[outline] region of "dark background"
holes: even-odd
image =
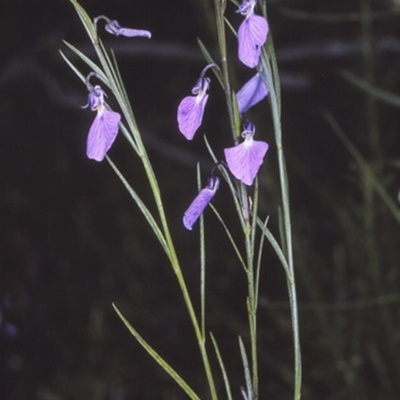
[[[87,90],[63,61],[58,50],[64,51],[85,73],[89,72],[62,43],[63,38],[96,59],[84,30],[71,4],[67,0],[29,1],[1,1],[0,55],[0,399],[74,400],[185,399],[185,395],[147,355],[118,319],[110,303],[115,302],[141,334],[183,375],[204,400],[209,398],[200,360],[182,298],[172,270],[147,224],[106,162],[97,163],[85,157],[86,136],[94,114],[79,107],[86,103]],[[398,399],[400,395],[399,226],[360,168],[324,118],[323,110],[330,112],[370,166],[392,200],[396,201],[399,190],[399,109],[373,99],[337,74],[343,68],[391,93],[399,93],[400,47],[399,29],[400,5],[393,0],[351,0],[341,1],[305,0],[267,1],[270,26],[278,56],[282,87],[282,120],[290,183],[296,271],[298,283],[304,372],[303,399]],[[193,142],[187,142],[177,130],[176,110],[180,100],[188,94],[205,63],[195,40],[199,36],[213,54],[217,53],[211,0],[139,1],[81,0],[91,17],[104,14],[126,26],[152,31],[152,40],[116,38],[101,34],[107,46],[114,47],[133,108],[161,185],[172,231],[193,298],[198,298],[199,275],[198,228],[185,232],[180,218],[196,192],[196,163],[201,159],[206,174],[210,168],[202,136],[205,132],[220,158],[224,146],[230,146],[227,118],[221,90],[214,78],[203,126]],[[246,279],[216,218],[207,211],[208,275],[208,322],[221,347],[230,376],[235,399],[241,399],[239,388],[245,382],[236,338],[239,333],[247,340],[245,304]],[[259,324],[261,398],[288,399],[292,397],[293,351],[284,272],[267,244],[261,277]],[[264,102],[248,113],[257,126],[257,136],[271,145],[261,176],[261,214],[270,216],[270,229],[278,236],[279,185],[269,110]],[[121,134],[109,154],[144,198],[152,201],[140,165]],[[236,39],[228,32],[233,88],[238,89],[253,74],[236,60]],[[222,186],[214,202],[237,234],[238,227],[227,188]],[[236,28],[241,20],[230,3],[227,16]]]

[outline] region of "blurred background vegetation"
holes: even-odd
[[[64,63],[59,53],[65,39],[94,58],[83,28],[68,0],[1,1],[0,50],[0,399],[76,400],[182,399],[186,397],[134,341],[111,308],[115,301],[135,327],[207,400],[207,392],[196,345],[176,281],[148,226],[107,164],[86,160],[84,142],[94,114],[79,107],[86,103],[86,90]],[[400,68],[400,1],[391,0],[271,0],[266,2],[282,80],[282,124],[289,172],[304,370],[303,399],[337,400],[400,398],[400,222],[398,205],[400,156],[399,115]],[[187,95],[205,64],[195,38],[200,37],[212,53],[216,46],[211,0],[140,1],[82,0],[82,4],[93,17],[104,14],[126,26],[152,31],[152,41],[103,36],[106,45],[115,49],[137,119],[159,177],[178,249],[193,294],[199,289],[198,233],[185,231],[180,220],[196,191],[196,164],[200,159],[206,172],[210,169],[201,134],[190,144],[179,134],[176,121],[176,105]],[[245,277],[214,215],[207,213],[208,269],[208,321],[225,358],[237,400],[244,381],[236,335],[246,336]],[[284,273],[270,248],[266,248],[262,272],[259,320],[261,399],[291,399],[293,372],[292,339]],[[222,93],[214,79],[203,129],[221,159],[223,146],[230,144]],[[278,182],[272,145],[261,177],[262,213],[270,216],[270,228],[277,234]],[[147,198],[144,176],[121,134],[110,154],[140,193]],[[257,135],[273,144],[271,123],[266,101],[252,109],[248,116],[257,124]],[[229,35],[233,84],[237,90],[253,74],[236,59],[236,39]],[[235,231],[236,224],[227,190],[222,187],[214,202]],[[228,16],[235,27],[242,20],[231,3]]]

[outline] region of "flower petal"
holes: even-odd
[[[120,35],[127,37],[144,37],[151,38],[151,32],[150,32],[146,30],[140,30],[128,28],[121,28],[118,33],[117,36]]]
[[[239,91],[237,94],[237,97],[239,113],[242,114],[246,112],[250,108],[259,102],[266,97],[269,91],[261,77],[258,72],[254,77],[249,80]]]
[[[224,150],[225,156],[229,169],[234,176],[245,184],[251,186],[263,162],[263,159],[269,147],[268,143],[261,141],[254,141],[251,137],[238,145]]]
[[[191,230],[194,224],[203,212],[214,196],[218,188],[220,183],[219,178],[213,176],[209,181],[206,187],[201,190],[191,204],[185,213],[183,219],[183,223],[186,229]]]
[[[189,96],[184,98],[181,102],[178,107],[178,112],[177,117],[179,129],[182,134],[189,140],[193,139],[195,133],[199,127],[201,125],[205,107],[208,99],[208,94],[202,93],[197,96]]]
[[[149,31],[126,28],[121,27],[117,20],[112,20],[105,25],[105,30],[109,33],[117,36],[121,35],[127,37],[144,37],[151,38],[151,34]]]
[[[239,58],[242,62],[242,63],[251,68],[257,67],[262,47],[266,41],[269,27],[265,18],[251,13],[241,24],[238,31],[239,53]]]
[[[121,116],[116,112],[111,111],[104,108],[102,113],[97,114],[90,128],[87,140],[87,149],[86,153],[88,158],[98,161],[102,161],[105,155],[112,145],[118,132]]]

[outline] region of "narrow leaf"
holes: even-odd
[[[245,377],[247,392],[248,399],[253,399],[253,395],[252,384],[251,375],[249,366],[248,359],[244,345],[241,337],[239,335],[239,343],[241,356],[244,369],[244,373]]]
[[[166,371],[183,390],[191,399],[196,400],[200,400],[200,398],[174,369],[155,351],[131,325],[119,310],[113,302],[113,307],[118,315],[130,332],[135,338],[139,343],[158,364]]]
[[[79,3],[75,0],[70,0],[78,14],[92,42],[93,44],[97,39],[97,33],[93,23],[90,17],[89,16]]]
[[[217,358],[223,377],[226,392],[228,400],[232,400],[231,388],[230,385],[228,377],[223,360],[220,353],[218,345],[212,333],[210,333],[211,338]]]
[[[264,242],[266,236],[263,234],[260,239],[259,250],[257,260],[256,269],[255,290],[255,299],[256,301],[255,308],[256,310],[258,306],[259,294],[259,288],[260,274],[262,257]],[[269,216],[268,216],[265,221],[262,228],[266,229],[269,218]]]
[[[290,271],[288,263],[284,254],[280,246],[268,228],[265,226],[260,218],[257,218],[257,223],[262,232],[271,245],[279,259],[286,273],[288,279],[292,281],[292,275]]]
[[[238,259],[247,274],[248,271],[246,265],[242,256],[234,240],[232,235],[229,230],[220,214],[212,204],[210,204],[210,206],[220,222],[224,229],[229,240],[230,241]]]
[[[79,78],[84,84],[86,80],[85,76],[75,67],[75,66],[61,50],[59,50],[60,53],[62,57],[66,63]]]
[[[74,46],[66,41],[63,41],[65,45],[77,55],[82,61],[88,65],[91,70],[97,74],[98,74],[99,78],[100,79],[108,85],[108,80],[106,76],[100,67],[92,61],[85,55]]]
[[[110,165],[125,187],[128,192],[136,203],[142,213],[145,217],[164,250],[169,257],[170,255],[170,251],[163,234],[153,216],[150,212],[147,207],[140,198],[134,189],[130,185],[122,174],[116,166],[107,155],[106,158]]]
[[[224,16],[225,23],[226,23],[228,27],[234,35],[236,38],[237,36],[237,32],[232,25],[229,20],[225,17]]]
[[[207,62],[209,64],[213,63],[219,65],[214,60],[202,41],[198,37],[197,41],[201,51]],[[222,88],[223,87],[224,87],[221,75],[219,71],[214,68],[212,68],[213,71],[219,82]]]

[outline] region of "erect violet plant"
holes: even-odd
[[[100,86],[96,86],[93,88],[87,84],[89,89],[88,103],[85,107],[90,106],[92,111],[97,111],[97,114],[89,130],[87,141],[87,148],[86,153],[88,158],[98,161],[102,161],[115,140],[119,129],[119,125],[121,118],[120,114],[116,112],[108,110],[104,104],[104,97],[106,94]]]
[[[107,16],[101,15],[94,19],[94,25],[97,29],[97,24],[99,20],[106,20],[105,30],[109,33],[117,36],[134,37],[144,37],[151,38],[151,33],[146,30],[140,30],[128,28],[121,27],[117,20],[110,20]]]
[[[205,76],[206,71],[212,67],[220,68],[215,64],[213,63],[208,65],[202,70],[201,74],[192,90],[193,96],[187,96],[181,101],[178,107],[177,117],[179,130],[188,140],[192,140],[197,130],[201,125],[204,113],[204,110],[208,100],[208,96],[207,92],[210,85],[210,79]]]
[[[254,14],[256,4],[266,1],[250,0],[231,1],[239,7],[242,23],[238,30],[239,58],[246,65],[257,70],[250,74],[254,77],[237,93],[238,105],[232,92],[232,82],[229,78],[232,58],[228,54],[225,24],[232,26],[225,11],[228,5],[226,0],[214,1],[219,53],[200,45],[207,58],[209,53],[224,66],[218,73],[225,96],[230,132],[235,143],[224,149],[225,163],[220,169],[227,181],[238,220],[237,229],[230,229],[232,214],[227,209],[220,213],[215,209],[217,217],[231,244],[244,278],[241,283],[247,291],[242,300],[248,315],[248,333],[245,341],[239,341],[245,375],[246,389],[241,388],[242,400],[254,400],[262,397],[265,388],[261,386],[259,367],[260,350],[258,346],[259,331],[257,327],[257,313],[260,296],[260,273],[263,263],[263,247],[268,240],[283,266],[287,277],[293,334],[295,370],[293,376],[295,381],[294,399],[300,399],[301,389],[301,359],[296,290],[293,259],[288,183],[282,142],[280,93],[274,93],[273,88],[279,88],[279,77],[276,70],[271,73],[266,69],[276,61],[272,40],[268,47],[268,54],[261,53],[266,42],[268,33],[268,24],[265,18]],[[203,397],[215,400],[221,398],[222,387],[214,377],[215,370],[205,338],[208,332],[207,319],[206,271],[209,267],[204,227],[200,227],[200,289],[192,293],[193,280],[187,281],[186,274],[191,272],[183,268],[168,216],[173,210],[164,201],[163,185],[159,185],[159,177],[148,154],[146,141],[137,125],[114,54],[109,54],[107,47],[102,45],[97,30],[101,20],[105,20],[105,30],[114,36],[151,37],[150,32],[121,27],[118,21],[101,16],[93,20],[76,0],[70,0],[85,27],[98,59],[96,64],[71,45],[67,46],[93,71],[86,80],[89,93],[88,105],[96,113],[87,138],[87,157],[101,162],[113,144],[120,128],[131,146],[132,154],[143,178],[137,188],[108,157],[108,162],[146,220],[165,255],[163,259],[171,267],[178,284],[194,335],[199,351],[195,358],[202,362],[208,389]],[[260,191],[247,187],[253,185],[269,147],[266,142],[254,140],[255,128],[251,123],[246,123],[239,138],[239,110],[241,115],[268,94],[271,89],[270,100],[276,145],[282,208],[281,241],[277,240],[267,226],[268,218],[263,225],[259,223],[264,219],[259,205]],[[191,93],[181,101],[177,110],[177,118],[180,132],[191,141],[201,125],[209,95],[210,79],[205,77],[207,69],[217,65],[211,64],[204,68]],[[191,231],[215,196],[221,181],[214,175],[215,167],[207,183],[198,188],[182,218],[184,227]],[[177,383],[191,400],[200,398],[191,386],[139,333],[113,303],[115,311],[137,341]],[[103,87],[108,86],[118,101],[126,127],[121,124],[121,114],[110,110],[105,100],[107,89],[90,85],[88,81],[90,76],[95,76]],[[224,384],[228,398],[232,397],[232,389],[227,374],[223,371]],[[212,337],[219,364],[223,368],[224,362],[219,353],[217,341]],[[63,54],[67,63],[80,78],[80,73],[73,63]],[[212,160],[216,161],[216,154],[206,140]],[[202,395],[206,386],[204,381],[201,389]],[[229,224],[224,223],[230,217]],[[242,246],[238,240],[243,240]]]
[[[239,58],[242,63],[251,68],[257,67],[261,51],[261,47],[265,44],[269,28],[268,24],[265,18],[254,13],[254,9],[256,4],[256,0],[243,0],[242,4],[238,8],[237,12],[245,16],[245,20],[241,24],[238,30],[238,42],[239,46],[238,53]]]
[[[185,212],[183,219],[183,223],[186,229],[191,230],[194,224],[203,212],[214,196],[219,187],[220,182],[218,177],[211,177],[208,181],[206,186],[201,190]]]
[[[253,185],[256,176],[263,162],[264,157],[269,147],[268,143],[261,141],[255,141],[253,138],[255,131],[254,125],[249,122],[244,125],[244,130],[241,135],[245,139],[242,143],[230,148],[224,149],[225,156],[229,169],[234,176],[245,184],[249,186]]]
[[[240,114],[244,113],[250,108],[261,101],[268,95],[269,91],[265,83],[266,78],[266,74],[262,71],[263,77],[258,73],[253,77],[241,88],[237,94],[238,109]]]

